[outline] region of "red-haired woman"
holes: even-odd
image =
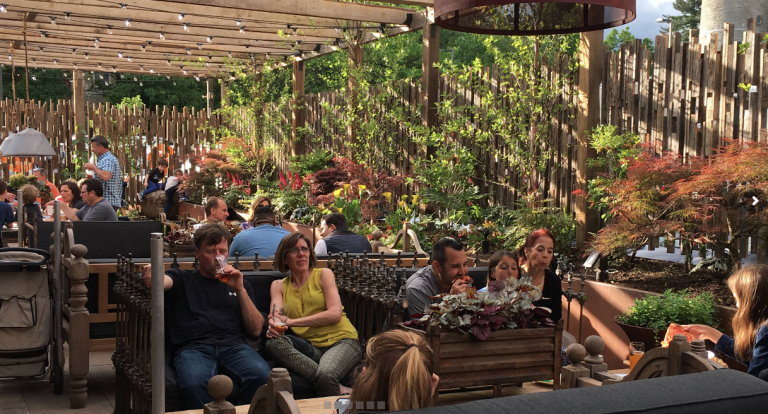
[[[562,317],[562,289],[560,279],[549,268],[554,252],[555,239],[551,232],[542,228],[529,234],[524,245],[519,248],[517,253],[521,262],[520,266],[532,280],[533,284],[538,287],[542,294],[542,299],[533,303],[535,307],[547,307],[551,312],[551,318],[556,324]]]

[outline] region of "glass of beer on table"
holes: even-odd
[[[213,265],[216,270],[216,277],[220,279],[223,282],[227,282],[229,278],[229,275],[223,273],[223,269],[227,264],[227,257],[220,255],[216,255],[213,261]]]
[[[272,318],[274,323],[274,327],[275,331],[277,331],[279,335],[283,335],[287,329],[286,323],[288,312],[288,305],[284,304],[279,304],[275,303],[277,304],[273,304],[272,314]]]
[[[633,370],[638,361],[641,359],[644,353],[644,342],[629,342],[629,357],[630,371]]]

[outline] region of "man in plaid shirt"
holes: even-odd
[[[101,181],[104,189],[104,199],[108,201],[116,211],[120,209],[122,198],[122,172],[118,160],[109,150],[109,142],[106,137],[99,135],[95,135],[90,139],[92,152],[97,155],[97,164],[89,163],[84,164],[84,168],[94,171],[95,176]]]

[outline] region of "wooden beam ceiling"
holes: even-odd
[[[141,74],[151,68],[165,75],[187,76],[194,70],[200,76],[220,76],[219,72],[228,72],[232,65],[283,66],[295,60],[314,58],[346,47],[345,39],[352,31],[363,30],[363,43],[420,29],[426,20],[425,11],[327,0],[177,0],[173,1],[127,0],[116,1],[106,0],[3,0],[8,12],[0,14],[0,62],[8,63],[4,56],[10,53],[10,42],[14,42],[14,64],[21,66],[27,49],[30,67],[70,69],[113,71]],[[432,4],[426,0],[403,0],[390,3],[416,5]]]

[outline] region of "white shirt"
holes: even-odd
[[[314,250],[316,255],[327,255],[327,247],[325,241],[322,239],[317,242],[317,243]]]
[[[179,184],[179,178],[175,176],[172,176],[168,178],[165,186],[165,189],[169,189]]]

